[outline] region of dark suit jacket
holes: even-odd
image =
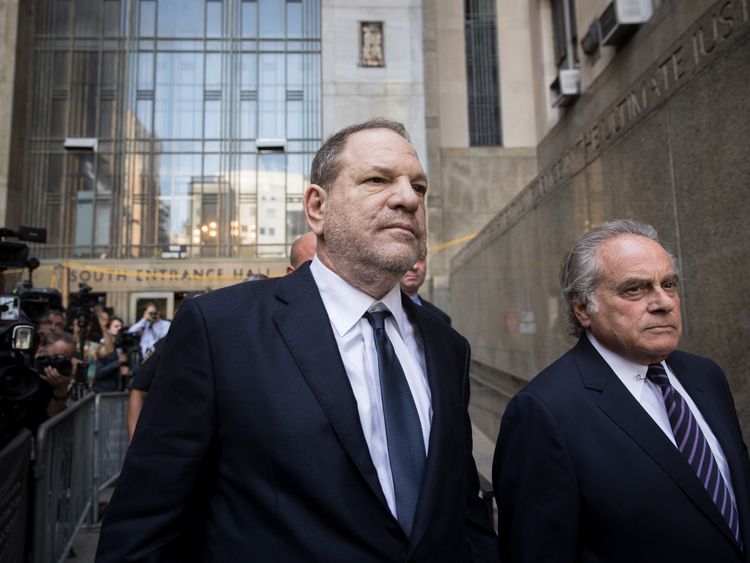
[[[750,464],[728,386],[722,371],[709,359],[677,351],[666,360],[719,440],[728,462],[745,544],[744,554],[737,548],[721,515],[691,467],[583,335],[574,348],[532,380],[509,404],[503,417],[493,468],[493,481],[499,508],[499,544],[503,563],[523,561],[565,563],[569,562],[644,563],[652,562],[709,563],[750,562]]]
[[[451,323],[451,317],[443,311],[431,303],[420,296],[420,300],[424,308],[436,315],[445,322],[450,325]]]
[[[428,458],[412,536],[408,540],[388,509],[361,427],[357,407],[336,343],[329,320],[307,264],[287,277],[237,285],[183,302],[166,339],[160,363],[119,482],[104,519],[97,562],[156,561],[331,563],[410,561],[455,563],[468,560],[497,561],[496,541],[478,494],[477,472],[471,455],[471,430],[467,412],[469,347],[464,338],[405,299],[404,306],[423,338],[433,412]]]

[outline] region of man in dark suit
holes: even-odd
[[[654,228],[629,220],[616,220],[589,231],[574,246],[563,263],[562,285],[571,325],[580,338],[574,348],[542,372],[511,400],[503,416],[493,467],[493,480],[498,504],[500,556],[504,563],[521,561],[634,563],[661,562],[750,562],[750,465],[727,381],[718,366],[708,359],[676,350],[681,332],[679,284],[674,261],[659,243]]]
[[[413,266],[405,273],[400,282],[401,290],[415,303],[422,306],[434,314],[449,325],[451,324],[451,317],[434,305],[419,295],[418,291],[424,282],[426,275],[426,255],[415,262]]]
[[[152,561],[348,563],[497,561],[496,541],[480,499],[467,410],[469,349],[466,340],[400,295],[398,280],[424,250],[426,177],[402,125],[379,119],[344,129],[327,140],[312,161],[311,185],[303,196],[308,222],[317,236],[317,257],[285,277],[232,286],[182,303],[166,339],[159,367],[102,528],[97,562]]]

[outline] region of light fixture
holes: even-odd
[[[256,138],[256,147],[259,152],[285,152],[286,148],[287,140],[286,138]]]
[[[98,140],[95,138],[66,138],[63,144],[65,150],[89,152],[97,152],[98,146]]]

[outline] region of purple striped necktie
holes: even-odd
[[[738,545],[742,547],[740,534],[738,513],[706,438],[682,395],[671,385],[664,367],[660,364],[650,364],[645,376],[661,390],[674,438],[679,450],[683,454],[726,521]]]

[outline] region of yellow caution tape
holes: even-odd
[[[198,276],[186,275],[186,272],[174,273],[154,272],[142,269],[137,270],[109,267],[104,267],[72,261],[64,261],[57,264],[40,266],[39,270],[51,269],[50,285],[56,288],[58,281],[57,267],[127,277],[137,277],[141,279],[168,281],[215,281],[219,282],[228,281],[236,281],[245,279],[247,275]],[[432,253],[441,251],[469,241],[476,237],[479,233],[475,232],[456,239],[429,247],[428,251]],[[19,268],[6,270],[7,274],[23,274],[24,270]]]

